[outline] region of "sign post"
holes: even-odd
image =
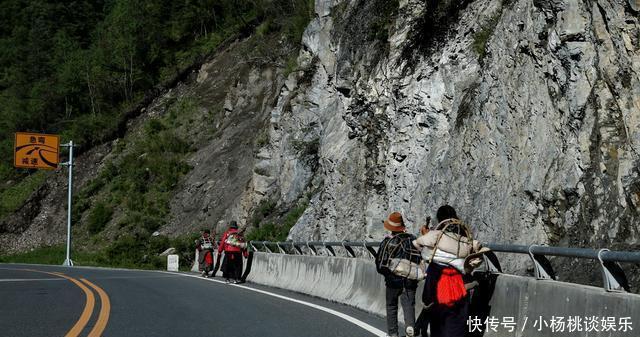
[[[73,266],[73,262],[70,255],[71,243],[71,228],[72,206],[72,193],[73,171],[73,141],[69,141],[69,144],[64,144],[61,146],[69,148],[69,159],[67,163],[63,163],[64,166],[68,166],[68,199],[67,232],[66,257],[63,266]]]
[[[14,166],[18,168],[37,169],[56,169],[59,165],[68,166],[68,207],[67,230],[67,236],[66,257],[63,266],[74,266],[70,256],[71,242],[71,221],[72,199],[73,163],[73,141],[60,145],[59,135],[53,135],[19,132],[15,136],[14,161]],[[59,164],[59,150],[60,146],[69,147],[69,162]]]

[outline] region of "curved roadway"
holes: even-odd
[[[240,286],[225,284],[217,279],[204,279],[191,274],[172,274],[167,272],[32,265],[0,264],[0,329],[2,336],[20,337],[83,336],[199,336],[241,337],[298,336],[310,337],[347,336],[380,336],[384,327],[383,319],[352,308],[289,292],[252,285]]]

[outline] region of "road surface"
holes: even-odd
[[[225,284],[218,279],[205,279],[193,274],[174,274],[165,272],[33,265],[0,264],[0,335],[9,337],[96,336],[164,336],[277,337],[381,336],[385,325],[383,319],[349,307],[285,291],[248,284],[240,286]]]

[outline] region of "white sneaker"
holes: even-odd
[[[406,327],[406,336],[408,337],[412,337],[416,336],[414,334],[414,328],[410,326],[408,327]]]

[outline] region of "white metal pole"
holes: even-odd
[[[73,169],[73,141],[68,142],[69,152],[69,160],[66,164],[68,167],[68,207],[67,230],[67,237],[66,254],[66,258],[63,264],[65,266],[74,266],[70,256],[71,240],[71,231],[72,193]]]

